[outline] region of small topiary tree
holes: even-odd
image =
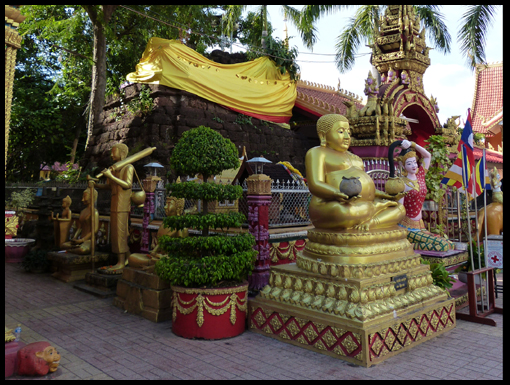
[[[187,228],[202,230],[202,235],[185,238],[172,238],[165,235],[159,239],[160,249],[169,256],[159,259],[155,266],[155,274],[175,285],[190,287],[207,287],[232,286],[246,280],[253,268],[257,252],[253,248],[256,239],[250,234],[241,234],[234,236],[223,234],[209,235],[209,229],[227,229],[231,227],[240,227],[245,220],[245,216],[241,213],[213,214],[208,213],[208,202],[239,199],[243,194],[240,186],[220,185],[208,181],[209,177],[219,174],[223,170],[239,167],[238,151],[233,143],[208,127],[200,126],[184,133],[174,149],[169,164],[178,174],[189,175],[202,174],[203,184],[192,182],[175,183],[167,185],[170,194],[176,198],[201,199],[203,203],[203,212],[196,214],[184,214],[180,216],[165,217],[164,222],[165,227],[180,230]]]

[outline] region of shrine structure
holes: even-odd
[[[249,305],[251,330],[283,341],[367,367],[371,366],[455,327],[454,299],[449,299],[444,291],[433,285],[430,271],[426,265],[420,265],[420,259],[406,238],[406,231],[397,225],[400,207],[387,207],[383,214],[364,222],[360,218],[361,212],[329,193],[332,187],[337,190],[339,179],[343,175],[358,177],[363,185],[358,207],[378,207],[377,198],[382,192],[376,191],[372,180],[363,170],[361,157],[387,158],[389,144],[399,139],[407,139],[421,145],[432,134],[448,135],[451,142],[455,141],[456,132],[446,132],[438,121],[436,100],[426,96],[423,87],[423,75],[430,63],[424,37],[425,29],[420,30],[420,21],[411,5],[389,5],[375,32],[372,60],[381,77],[381,84],[370,71],[365,82],[366,105],[360,107],[355,97],[342,102],[346,107],[345,119],[339,115],[341,109],[318,102],[313,104],[327,113],[317,121],[317,134],[321,145],[308,150],[306,164],[311,193],[310,216],[316,228],[308,231],[308,241],[304,250],[297,255],[297,265],[271,267],[269,283]],[[318,112],[316,108],[309,108],[310,112]],[[373,188],[375,196],[368,194]]]

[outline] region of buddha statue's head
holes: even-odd
[[[72,202],[72,200],[68,194],[65,198],[63,198],[62,202],[62,206],[63,208],[67,208],[71,206]]]
[[[83,192],[82,199],[82,203],[83,203],[88,206],[91,203],[90,198],[90,189],[85,189]],[[94,202],[97,203],[98,193],[98,192],[95,188],[94,190]]]
[[[167,199],[165,207],[165,212],[166,216],[180,216],[184,210],[185,199],[183,198],[178,198],[172,196],[168,197],[167,198]]]
[[[348,151],[351,141],[350,131],[348,119],[345,116],[337,114],[323,115],[317,122],[317,131],[320,141],[322,147],[328,147],[334,150],[342,152]]]

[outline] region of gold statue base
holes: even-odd
[[[412,246],[406,239],[405,231],[393,227],[384,231],[358,233],[336,232],[327,232],[316,229],[309,231],[309,243],[303,252],[298,252],[296,265],[275,266],[271,268],[269,283],[249,305],[249,321],[251,330],[303,347],[360,365],[368,367],[455,327],[455,308],[454,299],[448,299],[447,293],[434,285],[429,266],[420,264],[420,256],[413,251]]]

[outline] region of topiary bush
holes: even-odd
[[[158,276],[174,285],[189,287],[207,287],[232,286],[246,280],[253,268],[256,257],[256,251],[252,249],[256,239],[250,234],[239,234],[234,237],[223,234],[209,235],[209,229],[227,229],[233,227],[239,227],[245,222],[245,217],[242,213],[212,214],[208,213],[208,202],[239,199],[243,194],[240,186],[220,185],[208,181],[209,177],[219,174],[224,170],[239,167],[238,153],[234,143],[208,127],[200,126],[184,133],[174,149],[169,164],[178,174],[192,176],[198,174],[202,175],[204,183],[187,182],[177,183],[167,185],[168,194],[177,198],[202,199],[203,212],[194,214],[166,217],[163,222],[165,227],[180,230],[188,227],[203,231],[201,236],[193,236],[186,238],[172,238],[165,235],[159,239],[160,248],[167,256],[160,259],[155,266],[155,271]]]

